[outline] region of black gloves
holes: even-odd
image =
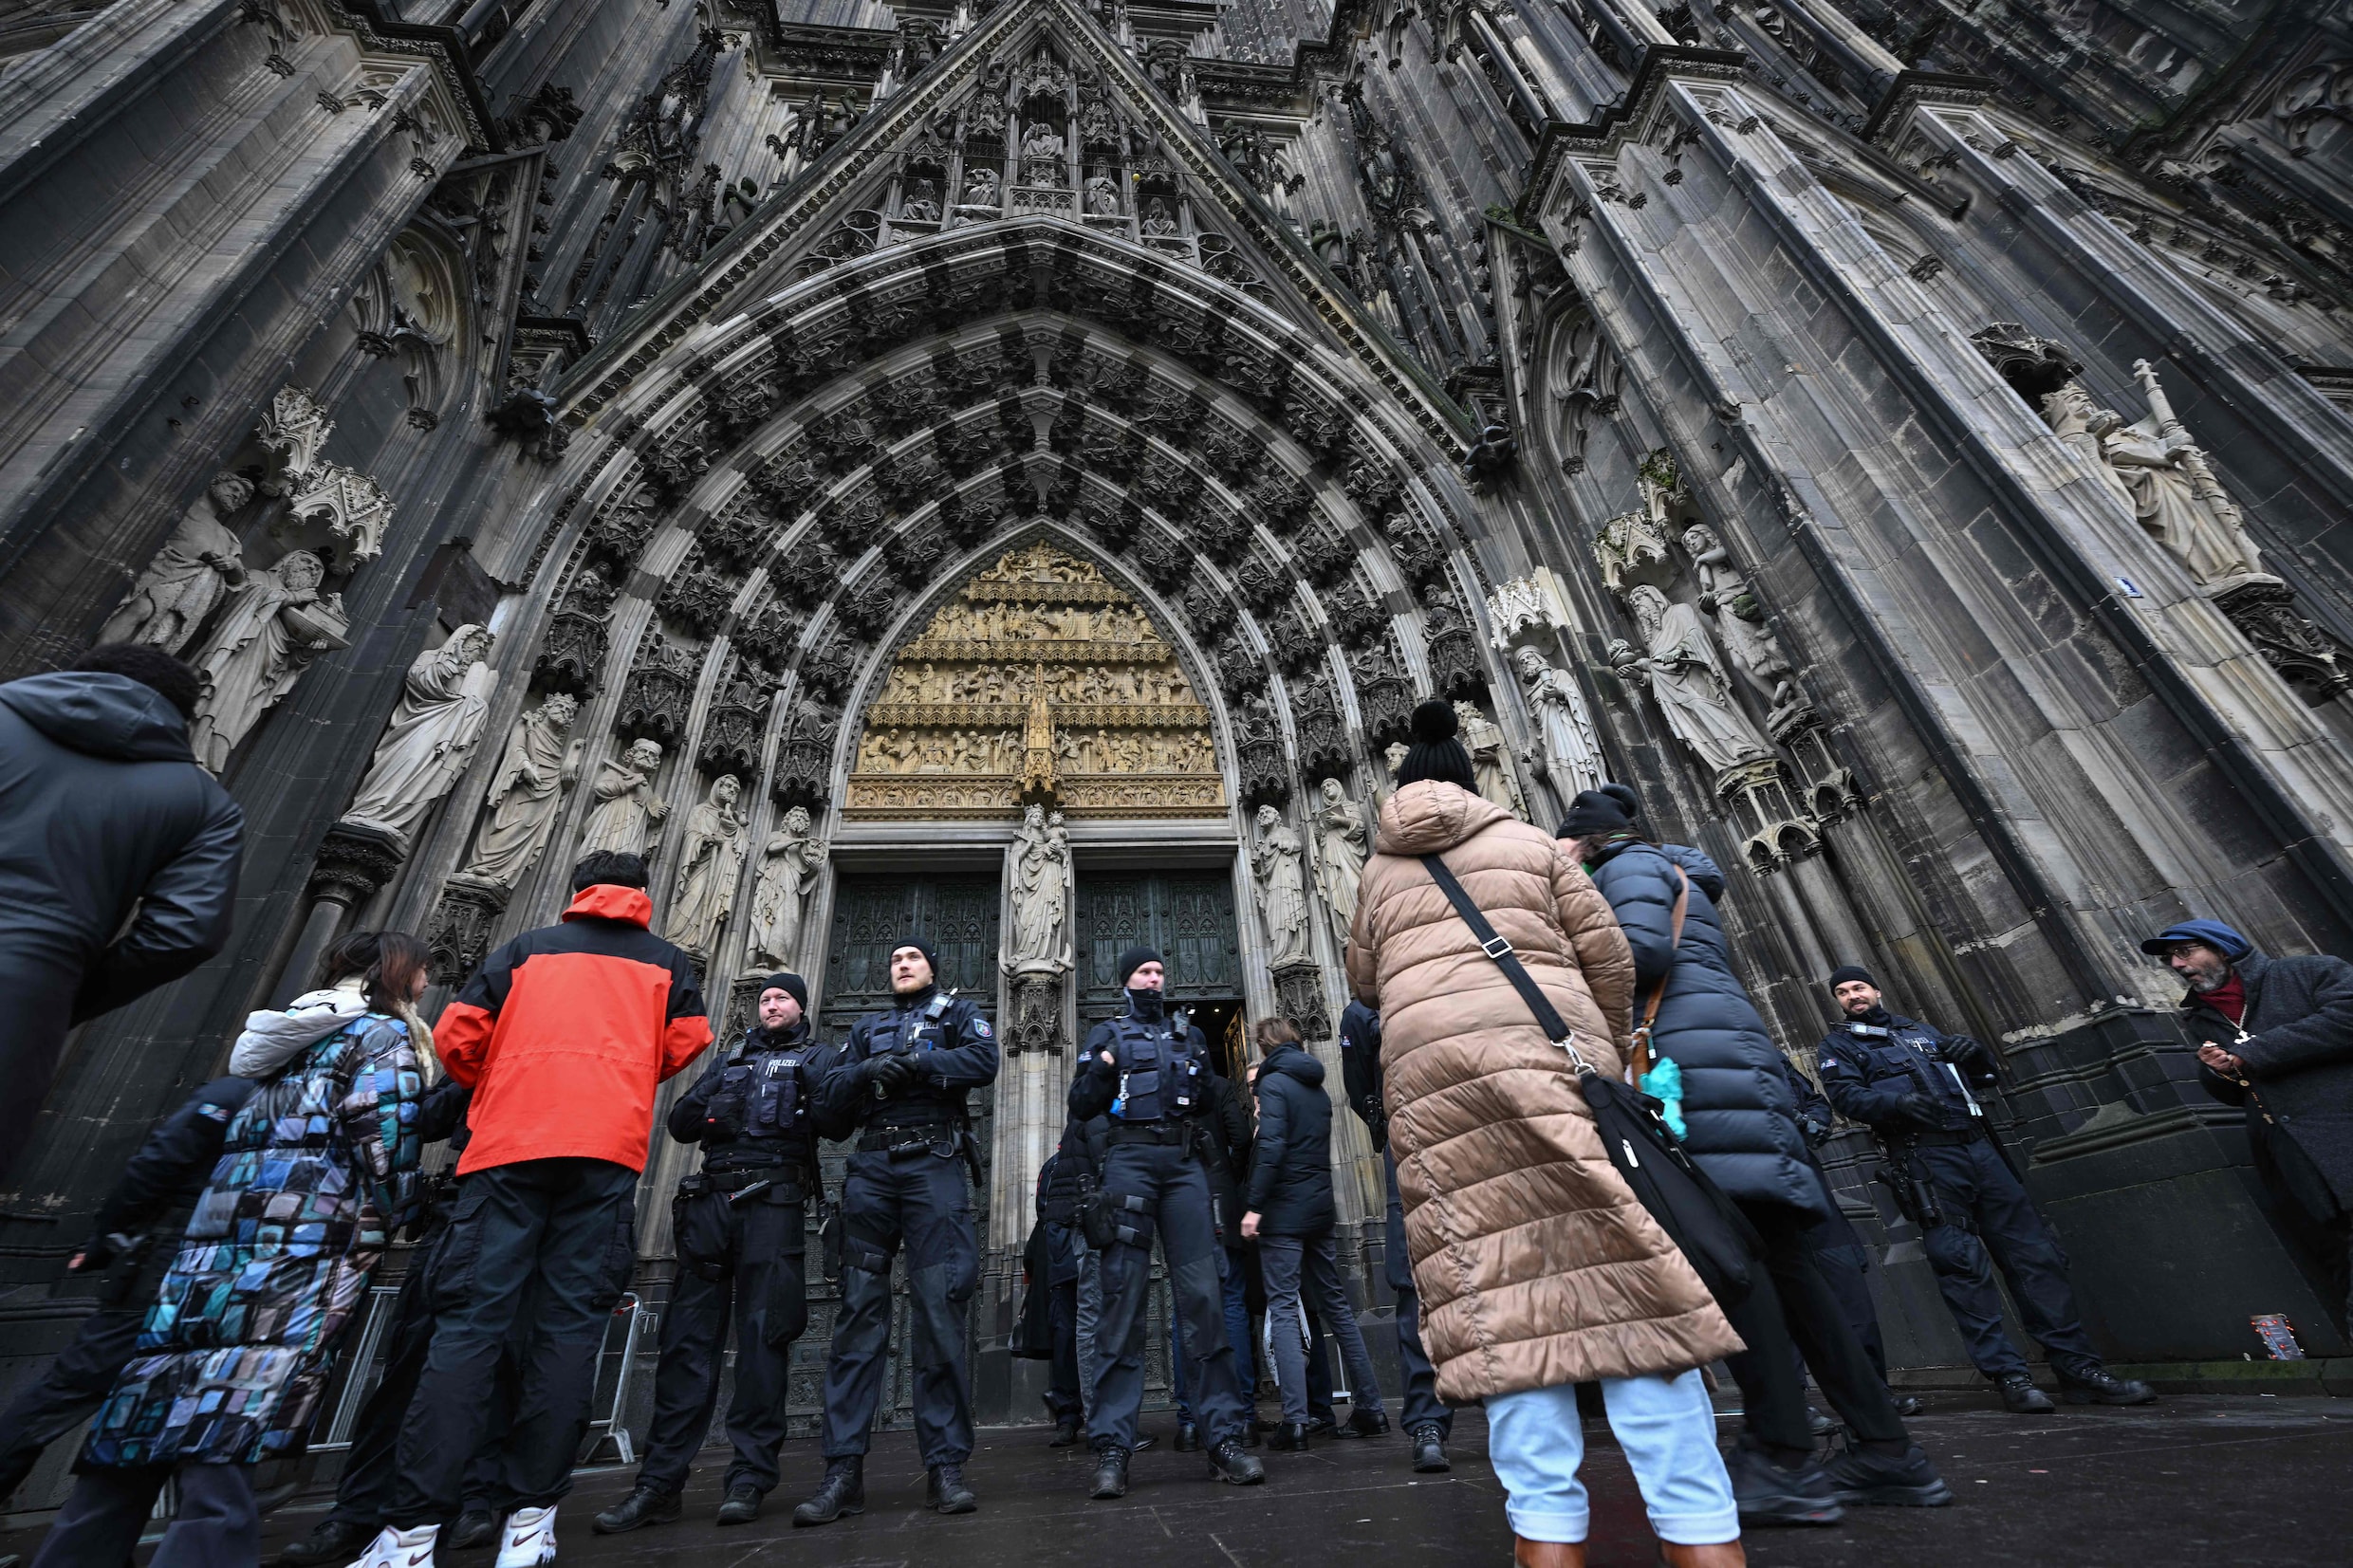
[[[1819,1146],[1832,1134],[1833,1128],[1829,1123],[1818,1117],[1801,1117],[1798,1124],[1810,1146]]]
[[[894,1055],[883,1060],[874,1070],[873,1083],[886,1096],[899,1094],[916,1083],[921,1079],[921,1067],[911,1055]]]
[[[1902,1115],[1925,1127],[1934,1128],[1941,1126],[1943,1115],[1939,1102],[1933,1097],[1921,1091],[1914,1090],[1904,1094],[1898,1102],[1898,1109]]]

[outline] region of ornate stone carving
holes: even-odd
[[[657,600],[657,613],[691,630],[696,636],[709,637],[725,619],[737,591],[737,584],[706,563],[696,550],[667,581]]]
[[[1375,647],[1347,656],[1355,683],[1358,708],[1367,736],[1379,745],[1403,738],[1409,733],[1414,696],[1412,684],[1399,663],[1393,639],[1384,638]]]
[[[757,770],[769,709],[767,694],[739,663],[735,672],[716,697],[705,722],[697,761],[710,773],[733,772],[749,778]]]
[[[286,498],[290,519],[324,527],[333,541],[336,568],[344,572],[378,556],[394,509],[393,502],[373,478],[337,464],[323,462],[299,476]]]
[[[2341,664],[2344,649],[2296,611],[2293,593],[2284,582],[2264,575],[2217,591],[2213,600],[2267,662],[2315,703],[2337,696],[2353,685],[2353,676]]]
[[[338,824],[328,829],[316,855],[306,887],[307,896],[341,903],[348,909],[363,904],[398,873],[403,858],[381,835],[368,828]]]
[[[1660,585],[1672,581],[1676,570],[1670,552],[1671,507],[1685,493],[1678,470],[1662,448],[1644,456],[1637,478],[1642,497],[1640,507],[1606,520],[1596,537],[1594,551],[1605,586],[1621,597],[1638,581]]]
[[[1462,743],[1471,756],[1479,795],[1524,820],[1529,814],[1513,765],[1509,740],[1499,726],[1470,703],[1458,700],[1454,704]]]
[[[1011,927],[1003,948],[1002,966],[1010,975],[1062,974],[1073,962],[1068,926],[1071,876],[1068,833],[1060,811],[1049,816],[1044,806],[1032,803],[1025,808],[1022,824],[1010,852],[1010,890]]]
[[[1775,636],[1765,623],[1763,608],[1714,528],[1695,523],[1685,529],[1681,543],[1694,561],[1700,589],[1698,610],[1715,618],[1717,630],[1733,663],[1769,708],[1769,729],[1801,702],[1794,682],[1794,673]]]
[[[615,592],[594,564],[580,569],[560,609],[552,618],[533,665],[534,680],[547,689],[584,695],[595,689],[607,650],[607,619]]]
[[[1012,982],[1011,1025],[1007,1032],[1007,1048],[1013,1053],[1037,1052],[1058,1055],[1063,1053],[1062,999],[1065,982],[1057,974],[1034,973],[1018,977]]]
[[[1303,777],[1311,780],[1347,771],[1354,758],[1342,711],[1327,679],[1320,674],[1304,683],[1294,695],[1291,710]]]
[[[1233,711],[1237,773],[1242,802],[1246,807],[1284,803],[1290,796],[1291,786],[1271,709],[1262,692],[1250,692],[1241,697]]]
[[[189,736],[196,760],[217,775],[236,747],[323,652],[347,647],[348,621],[339,594],[322,592],[325,567],[314,553],[295,549],[269,568],[250,572],[188,660],[200,675],[201,693]]]
[[[422,651],[407,672],[401,698],[343,822],[381,832],[404,856],[418,823],[462,774],[488,718],[488,699],[498,680],[486,661],[494,641],[491,633],[476,624],[458,627],[440,648]]]
[[[2114,411],[2099,408],[2080,383],[2071,382],[2042,399],[2044,416],[2063,441],[2084,452],[2144,527],[2212,595],[2255,580],[2279,581],[2263,570],[2259,551],[2246,531],[2243,515],[2214,476],[2206,458],[2174,413],[2152,366],[2144,359],[2134,365],[2149,403],[2148,416],[2129,425]]]
[[[286,493],[289,483],[318,468],[324,445],[336,426],[309,390],[289,385],[279,389],[255,430],[256,440],[272,455],[270,473],[263,489],[273,496]]]
[[[805,919],[807,901],[827,858],[827,845],[815,832],[808,809],[797,804],[789,807],[763,848],[763,861],[755,893],[746,973],[796,969],[805,962]]]
[[[429,951],[428,978],[435,984],[454,987],[469,979],[487,956],[494,926],[510,896],[510,886],[486,884],[459,878],[446,885],[422,934]]]
[[[814,810],[823,806],[829,795],[832,752],[839,734],[841,714],[809,697],[803,697],[795,706],[783,737],[771,779],[771,794],[783,805],[800,804]]]
[[[1386,520],[1381,527],[1393,559],[1408,581],[1425,587],[1442,575],[1445,564],[1445,552],[1429,531],[1410,515],[1401,512]]]
[[[1149,616],[1093,565],[1042,542],[1010,551],[961,587],[900,651],[878,699],[865,716],[851,777],[847,813],[852,816],[1010,815],[1024,799],[1053,799],[1073,814],[1196,815],[1222,812],[1225,799],[1204,709]]]
[[[1321,967],[1308,957],[1278,962],[1273,968],[1278,1013],[1290,1019],[1299,1028],[1305,1041],[1322,1041],[1332,1036]]]
[[[1456,699],[1475,696],[1487,691],[1488,675],[1476,636],[1450,597],[1438,596],[1430,600],[1425,614],[1426,647],[1437,695]]]
[[[1255,831],[1250,852],[1259,912],[1268,940],[1270,965],[1276,968],[1302,961],[1312,961],[1309,946],[1309,921],[1304,875],[1305,847],[1301,839],[1272,804],[1260,805],[1255,816]]]
[[[1606,657],[1623,678],[1645,681],[1669,729],[1714,777],[1772,756],[1770,747],[1734,702],[1727,675],[1695,607],[1670,602],[1657,587],[1640,583],[1630,590],[1626,599],[1643,640],[1640,651],[1621,640],[1612,642]]]
[[[176,655],[187,647],[226,595],[246,582],[240,542],[225,522],[251,502],[253,484],[232,471],[215,473],[204,495],[187,509],[176,528],[101,630],[97,641],[143,643]]]
[[[1369,838],[1362,809],[1337,777],[1324,778],[1308,809],[1316,889],[1331,927],[1336,947],[1345,947],[1357,909],[1359,885],[1368,851]]]
[[[674,891],[663,935],[685,952],[707,961],[713,953],[718,936],[732,911],[744,854],[743,819],[736,809],[741,792],[741,783],[732,773],[714,780],[705,802],[690,812]]]
[[[487,811],[461,877],[510,891],[516,886],[543,851],[562,803],[562,793],[577,781],[584,740],[565,740],[578,710],[577,698],[562,691],[547,697],[538,708],[519,716],[510,733],[486,800]]]
[[[1563,808],[1581,791],[1597,787],[1609,778],[1592,721],[1571,673],[1550,663],[1537,647],[1522,645],[1512,655],[1540,743],[1529,754],[1532,770],[1548,781]]]
[[[671,807],[654,790],[654,779],[662,760],[662,747],[649,739],[638,739],[619,758],[602,761],[591,790],[597,804],[588,818],[578,851],[581,856],[599,851],[644,855],[652,828],[666,819]]]
[[[598,556],[624,572],[633,564],[657,527],[660,500],[653,486],[639,483],[614,499],[588,526],[589,546]]]
[[[1507,650],[1523,632],[1539,632],[1574,625],[1562,600],[1556,579],[1548,567],[1538,566],[1529,575],[1505,581],[1486,598],[1493,646]]]
[[[633,664],[624,688],[615,729],[620,735],[650,738],[665,747],[676,745],[683,732],[692,702],[700,651],[670,641],[658,631],[649,633]]]

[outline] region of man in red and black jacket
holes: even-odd
[[[516,1504],[500,1536],[502,1562],[553,1561],[555,1511],[586,1429],[618,1227],[648,1155],[657,1089],[709,1045],[713,1035],[687,955],[652,933],[643,858],[600,851],[584,858],[574,872],[575,896],[559,925],[523,933],[495,950],[439,1018],[435,1045],[451,1078],[472,1088],[471,1140],[458,1165],[459,1191],[435,1288],[450,1299],[400,1436],[398,1487],[382,1531],[361,1565],[427,1562],[441,1522],[457,1513],[465,1467],[481,1435],[497,1362],[520,1314],[533,1314],[521,1407],[504,1443],[505,1490]]]

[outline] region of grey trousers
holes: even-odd
[[[90,1568],[129,1563],[166,1479],[177,1476],[179,1505],[150,1562],[150,1568],[250,1568],[259,1560],[260,1517],[248,1466],[230,1464],[192,1464],[176,1467],[91,1469],[82,1472],[34,1559],[34,1568]]]
[[[1341,1279],[1332,1231],[1313,1236],[1260,1236],[1260,1262],[1286,1423],[1307,1422],[1306,1344],[1300,1329],[1302,1290],[1332,1339],[1337,1340],[1347,1375],[1352,1410],[1380,1412],[1383,1409],[1374,1371]]]

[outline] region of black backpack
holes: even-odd
[[[1611,1161],[1637,1198],[1679,1248],[1721,1306],[1732,1309],[1748,1297],[1762,1241],[1748,1220],[1681,1148],[1659,1116],[1658,1102],[1625,1084],[1603,1077],[1576,1046],[1573,1032],[1438,855],[1426,855],[1419,859],[1483,948],[1522,996],[1542,1030],[1567,1054]]]

